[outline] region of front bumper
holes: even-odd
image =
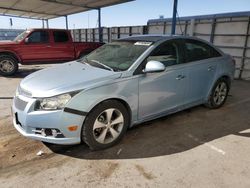
[[[62,110],[50,111],[34,111],[36,99],[23,96],[19,96],[14,98],[12,108],[13,122],[14,126],[23,136],[37,140],[57,144],[61,144],[66,145],[73,144],[77,144],[81,142],[81,130],[83,122],[85,117],[79,115],[66,112]],[[62,136],[60,137],[49,136],[45,136],[41,134],[37,134],[37,130],[41,130],[42,129],[55,129],[59,130]],[[69,131],[67,127],[73,125],[79,126],[76,131]]]

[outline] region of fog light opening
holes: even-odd
[[[58,133],[56,129],[52,129],[52,135],[53,137],[57,137],[58,135]]]
[[[45,129],[41,129],[41,135],[45,137],[47,136],[45,132]]]
[[[59,131],[61,130],[50,128],[37,128],[34,130],[32,130],[34,133],[40,135],[44,137],[51,137],[58,138],[62,138],[65,136]]]

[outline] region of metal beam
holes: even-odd
[[[21,18],[27,19],[38,20],[42,20],[42,18],[37,18],[22,16],[22,17],[9,14],[0,14],[0,16],[8,17]]]
[[[41,1],[48,2],[57,4],[64,5],[72,6],[79,7],[89,9],[96,9],[97,11],[98,8],[91,7],[86,5],[80,5],[72,3],[67,2],[63,2],[55,0],[43,0]]]
[[[61,16],[63,15],[56,14],[52,14],[41,12],[34,11],[30,10],[25,10],[14,8],[9,8],[0,6],[0,9],[3,9],[12,11],[16,11],[28,13],[45,14],[43,15],[55,16],[56,17]]]
[[[174,35],[175,33],[176,25],[176,21],[177,7],[178,0],[174,0],[173,13],[172,19],[172,23],[171,34]]]

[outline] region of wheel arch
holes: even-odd
[[[229,75],[222,75],[218,80],[222,78],[226,80],[227,80],[229,87],[230,89],[231,85],[231,79]]]
[[[0,51],[0,56],[3,55],[8,55],[13,57],[14,58],[19,62],[17,63],[21,63],[22,62],[20,57],[14,52],[10,51]]]
[[[87,115],[87,117],[89,113],[90,113],[100,104],[107,101],[116,101],[120,103],[127,109],[129,117],[129,126],[131,126],[132,120],[132,111],[130,106],[124,99],[116,97],[110,97],[112,98],[107,98],[102,100],[98,102],[94,105],[92,106]]]
[[[229,86],[229,90],[231,86],[231,77],[230,76],[226,74],[223,74],[219,76],[218,75],[217,79],[215,79],[211,85],[211,88],[210,86],[209,91],[206,97],[206,102],[208,100],[210,96],[214,86],[216,82],[220,79],[222,79],[222,78],[227,80]]]

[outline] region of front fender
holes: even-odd
[[[18,54],[16,52],[8,50],[0,50],[0,54],[6,54],[11,55],[17,59],[18,61],[19,62],[20,62],[21,64],[22,60]]]
[[[138,106],[138,81],[137,76],[136,78],[122,79],[119,80],[111,84],[109,84],[90,89],[84,90],[73,97],[70,101],[66,106],[66,107],[74,109],[85,112],[89,112],[97,105],[101,102],[110,99],[118,99],[123,101],[127,103],[131,111],[131,123],[135,122],[137,120]]]

